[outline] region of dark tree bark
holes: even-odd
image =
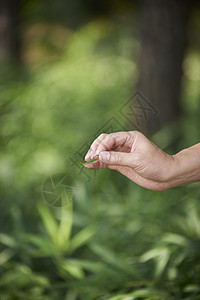
[[[180,97],[182,70],[182,65],[187,44],[187,28],[191,7],[191,0],[141,0],[141,45],[139,63],[139,74],[138,89],[155,108],[158,112],[156,117],[149,115],[147,121],[143,120],[142,129],[145,133],[152,133],[156,131],[169,121],[174,119],[179,115],[180,109]]]
[[[19,16],[20,4],[20,0],[1,0],[0,7],[0,62],[3,63],[10,62],[19,63],[21,59],[21,48],[19,24]]]

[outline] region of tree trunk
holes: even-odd
[[[16,63],[20,62],[21,56],[21,48],[19,28],[19,16],[20,0],[1,0],[0,9],[0,61],[1,63],[12,62]]]
[[[180,97],[182,70],[182,65],[187,43],[187,27],[191,5],[191,1],[187,0],[169,0],[165,1],[159,0],[141,0],[141,45],[139,63],[139,79],[137,87],[138,89],[158,112],[157,116],[149,115],[147,120],[143,120],[141,129],[146,133],[152,133],[156,131],[168,122],[174,119],[179,115],[180,109]]]

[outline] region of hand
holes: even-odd
[[[96,168],[107,168],[116,170],[127,177],[134,182],[145,188],[153,190],[161,191],[171,187],[170,183],[175,163],[174,161],[174,157],[166,153],[160,149],[141,133],[137,131],[131,131],[127,132],[120,132],[108,134],[101,134],[92,144],[85,158],[86,161],[90,161],[99,155],[99,161],[84,166],[91,169]]]

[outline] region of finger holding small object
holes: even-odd
[[[95,162],[91,162],[83,166],[86,168],[89,169],[93,169],[100,168],[100,161],[98,160],[93,161]]]
[[[80,162],[83,166],[85,166],[89,164],[97,162],[99,159],[100,158],[96,158],[96,159],[90,161],[82,162],[84,163]]]
[[[96,150],[101,142],[102,142],[103,139],[105,139],[105,137],[109,134],[103,133],[95,139],[91,145],[90,148],[85,157],[85,160],[88,161],[94,159],[96,155]]]
[[[108,168],[108,165],[100,159],[99,160],[99,156],[98,158],[91,161],[87,162],[83,164],[84,163],[80,163],[82,164],[82,167],[84,167],[88,169],[95,169],[104,168]]]
[[[90,161],[91,160],[93,155],[93,152],[90,148],[85,156],[85,161]]]

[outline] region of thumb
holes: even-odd
[[[133,164],[133,159],[131,153],[118,152],[108,151],[101,151],[99,155],[99,159],[103,162],[107,164],[123,166],[132,166]]]

